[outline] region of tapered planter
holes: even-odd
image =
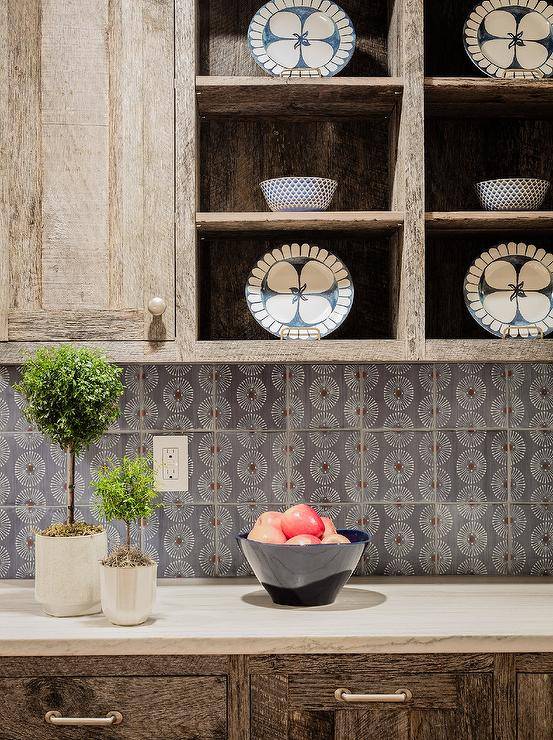
[[[94,614],[101,611],[100,585],[100,562],[107,554],[107,533],[103,531],[95,534],[72,537],[48,537],[37,533],[35,541],[35,598],[47,614],[57,617],[76,616]]]
[[[157,569],[157,563],[152,563],[151,565],[125,568],[100,565],[101,591],[101,599],[102,609],[106,617],[114,624],[124,626],[138,625],[146,621],[151,614],[155,602]]]

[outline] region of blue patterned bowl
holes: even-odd
[[[260,185],[268,205],[272,212],[299,212],[326,211],[329,207],[338,186],[337,182],[329,179],[314,177],[284,177],[264,181]]]
[[[289,545],[267,544],[247,539],[248,533],[240,534],[237,538],[238,544],[257,578],[270,596],[273,602],[280,605],[308,607],[332,604],[340,591],[352,574],[363,554],[369,540],[369,535],[362,531],[346,529],[337,531],[351,540],[349,544],[307,545]]]

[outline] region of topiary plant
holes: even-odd
[[[131,549],[131,525],[133,521],[152,517],[157,506],[154,502],[157,497],[154,474],[151,457],[139,457],[134,459],[123,457],[120,464],[108,464],[101,468],[98,478],[92,484],[99,514],[109,521],[119,520],[124,522],[126,527],[126,545],[115,552],[103,563],[120,567],[151,564],[151,560],[137,549]]]
[[[65,531],[60,527],[52,535],[82,534],[75,525],[75,459],[77,455],[99,440],[119,415],[118,402],[124,390],[121,380],[122,369],[109,363],[104,355],[94,350],[64,345],[53,349],[40,349],[26,360],[22,368],[21,381],[13,387],[26,399],[25,417],[54,443],[59,445],[66,453],[67,514]]]

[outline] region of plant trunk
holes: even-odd
[[[73,447],[69,446],[66,451],[66,477],[67,499],[67,524],[74,524],[75,520],[75,452]]]
[[[131,545],[130,522],[125,522],[126,528],[126,546],[129,551],[131,547]]]

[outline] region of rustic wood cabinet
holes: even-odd
[[[330,740],[360,740],[365,737],[383,740],[548,740],[553,736],[553,654],[424,654],[402,655],[317,655],[201,656],[12,657],[0,658],[0,740],[33,740],[117,738],[124,740]],[[110,712],[119,713],[123,720],[108,727],[53,725],[44,719],[49,711],[59,718],[106,718]],[[406,701],[390,701],[398,696]]]
[[[1,168],[0,227],[0,339],[14,344],[71,340],[113,343],[175,339],[174,174],[174,9],[172,0],[88,0],[84,3],[64,0],[5,0],[0,10],[0,146]],[[147,307],[152,297],[160,296],[167,302],[164,316],[152,316]],[[10,360],[10,349],[5,345],[6,360]]]
[[[341,75],[323,79],[271,79],[254,63],[247,45],[247,27],[261,0],[4,0],[0,14],[0,362],[16,362],[39,341],[81,341],[102,345],[116,361],[185,362],[550,361],[553,354],[551,339],[521,341],[494,339],[474,322],[465,308],[461,284],[470,265],[484,250],[506,241],[524,241],[549,249],[553,227],[552,194],[541,211],[522,213],[480,212],[473,185],[477,180],[511,176],[548,177],[553,137],[553,86],[545,80],[499,80],[480,77],[462,49],[462,27],[474,0],[341,0],[357,31],[357,53]],[[345,324],[321,342],[276,341],[250,316],[243,293],[250,270],[266,251],[295,242],[317,244],[337,254],[352,271],[356,300]],[[340,181],[332,212],[285,215],[267,212],[258,183],[264,179],[295,174],[331,177]],[[147,307],[155,295],[166,301],[163,316],[152,316]]]

